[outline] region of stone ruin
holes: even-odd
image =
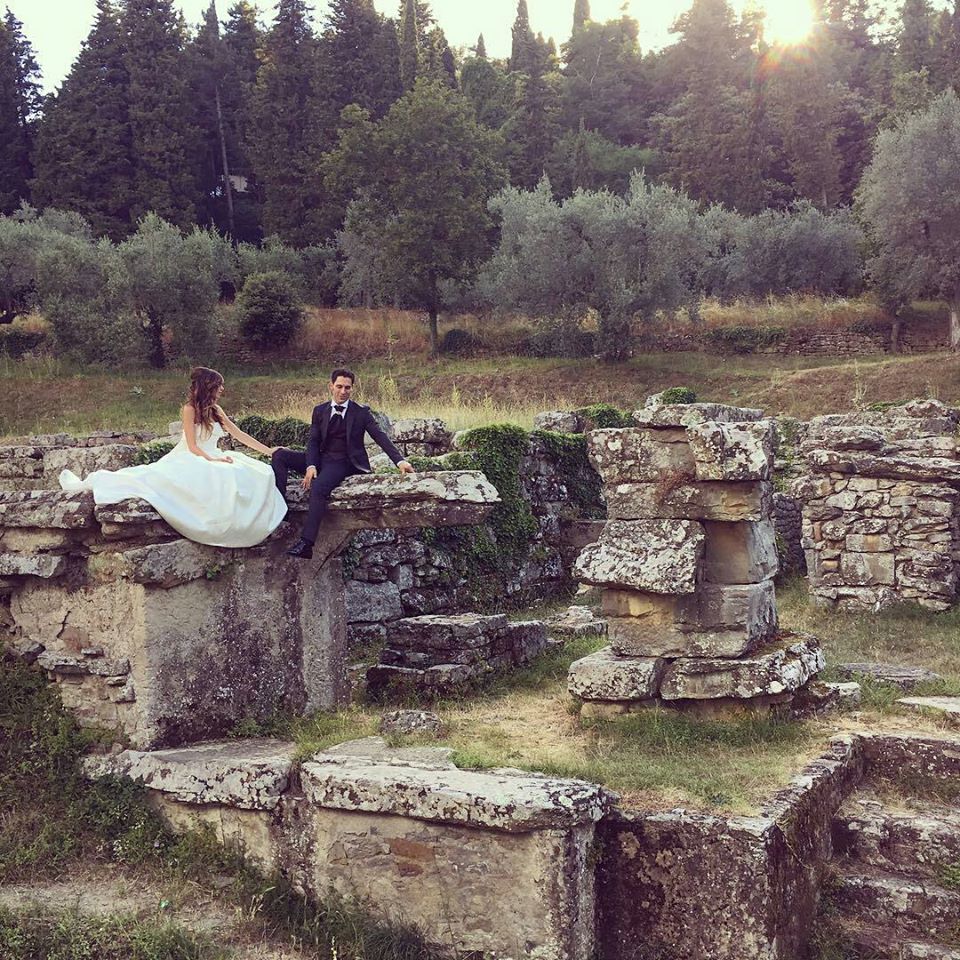
[[[436,526],[479,523],[499,499],[496,491],[479,472],[451,471],[405,477],[399,474],[350,478],[335,492],[311,562],[285,556],[298,524],[285,522],[260,546],[237,550],[204,546],[182,538],[143,501],[130,500],[114,505],[95,505],[92,494],[42,491],[0,493],[0,623],[14,652],[39,664],[59,685],[63,701],[83,722],[116,728],[135,747],[151,747],[189,742],[227,732],[242,720],[265,720],[281,711],[300,715],[346,702],[346,618],[340,554],[357,530],[386,527]],[[306,507],[297,485],[288,490],[293,514]]]
[[[598,542],[583,549],[574,570],[582,581],[602,588],[610,646],[571,665],[568,690],[584,702],[584,714],[620,713],[660,704],[705,713],[784,706],[825,664],[818,642],[812,637],[779,633],[773,578],[778,570],[772,508],[773,424],[758,411],[712,404],[651,406],[635,412],[636,427],[593,430],[588,436],[589,458],[603,480],[609,517]]]
[[[76,437],[61,433],[20,438],[0,445],[0,490],[22,490],[59,489],[58,478],[62,470],[69,469],[83,477],[98,469],[116,470],[133,464],[141,445],[157,438],[155,433],[144,431],[99,431]]]
[[[794,493],[803,503],[803,546],[806,553],[810,592],[818,602],[841,609],[874,610],[895,602],[910,601],[933,610],[946,610],[956,602],[960,569],[960,452],[958,448],[959,410],[931,400],[913,402],[881,412],[821,416],[810,422],[801,446],[807,475],[794,482]]]
[[[509,622],[505,615],[482,615],[470,613],[444,616],[432,615],[402,619],[388,624],[386,645],[380,652],[379,663],[367,671],[367,690],[375,697],[393,694],[415,694],[428,699],[453,695],[494,676],[528,664],[548,646],[546,626],[540,621]]]

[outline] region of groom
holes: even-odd
[[[331,493],[347,476],[372,472],[364,444],[364,435],[368,433],[403,473],[413,473],[414,469],[381,429],[369,408],[350,399],[355,379],[354,373],[347,369],[340,368],[332,370],[329,387],[331,400],[314,407],[308,444],[305,453],[279,447],[272,455],[272,465],[278,487],[282,495],[286,495],[288,470],[303,474],[302,487],[310,493],[308,513],[299,538],[287,553],[294,557],[309,559]]]

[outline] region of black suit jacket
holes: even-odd
[[[362,474],[371,472],[370,462],[365,447],[364,438],[367,433],[396,464],[405,458],[383,431],[368,407],[351,400],[345,413],[345,426],[347,438],[347,456],[353,467]],[[306,450],[306,466],[320,467],[321,454],[332,411],[332,402],[328,401],[316,406],[313,411],[310,434]]]

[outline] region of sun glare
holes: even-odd
[[[765,0],[764,37],[769,44],[787,45],[800,43],[808,38],[814,28],[814,13],[811,0]]]

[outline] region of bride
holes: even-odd
[[[199,366],[192,371],[188,400],[181,410],[183,433],[178,443],[169,453],[154,463],[111,471],[99,469],[82,480],[67,469],[59,477],[61,487],[69,492],[92,491],[96,504],[110,504],[129,498],[140,498],[150,503],[167,523],[187,538],[207,545],[236,548],[252,546],[264,540],[283,520],[288,506],[277,488],[271,466],[240,453],[223,454],[216,444],[226,433],[266,457],[275,452],[238,428],[217,403],[225,387],[222,375],[211,369]]]

